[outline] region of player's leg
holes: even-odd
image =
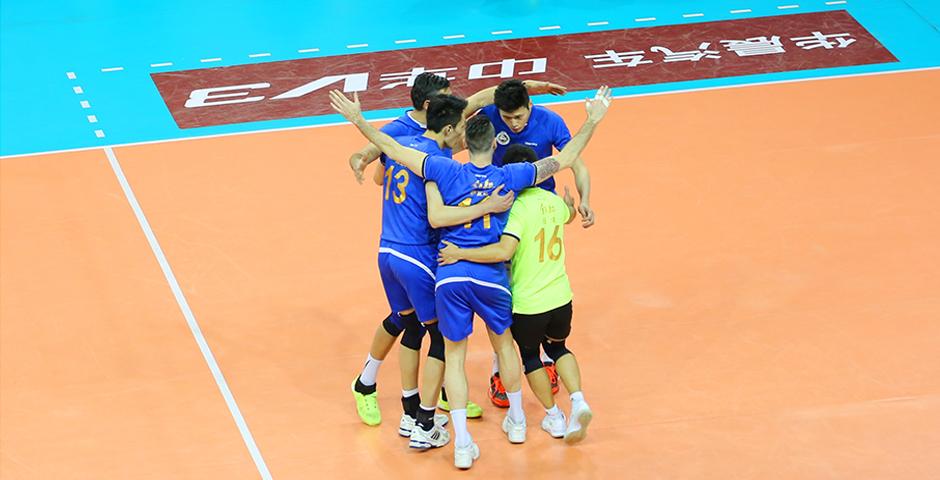
[[[404,288],[414,311],[404,317],[405,332],[402,337],[402,358],[401,365],[403,388],[402,404],[404,411],[400,425],[399,434],[410,438],[409,447],[423,449],[445,446],[449,441],[449,435],[443,427],[447,422],[447,417],[442,414],[436,423],[434,401],[437,397],[443,377],[444,345],[437,326],[434,291],[435,283],[433,272],[436,268],[435,249],[423,247],[400,247],[400,251],[390,261],[397,279]],[[426,333],[430,338],[429,361],[425,368],[423,381],[424,393],[419,394],[418,376],[421,346]]]
[[[402,391],[401,403],[403,411],[399,427],[399,435],[409,437],[415,423],[420,401],[418,382],[418,375],[420,360],[420,352],[425,331],[418,319],[416,312],[412,310],[400,313],[404,330],[400,342],[399,357]]]
[[[572,444],[583,440],[586,435],[588,426],[592,419],[593,414],[584,397],[581,387],[581,380],[580,369],[575,355],[567,348],[566,340],[570,334],[573,311],[572,304],[568,304],[553,311],[553,317],[546,329],[546,339],[542,345],[546,353],[555,361],[561,380],[569,392],[571,400],[571,410],[569,422],[564,438],[567,443]]]
[[[475,460],[479,457],[479,447],[474,443],[467,427],[466,407],[468,395],[468,385],[465,368],[466,351],[468,342],[466,338],[462,340],[455,342],[445,338],[445,383],[450,393],[451,415],[454,427],[455,441],[455,466],[462,469],[470,468]]]
[[[467,416],[468,387],[465,368],[465,361],[468,338],[472,332],[473,312],[467,298],[472,293],[466,282],[440,283],[436,291],[436,308],[439,318],[438,325],[445,344],[445,369],[444,384],[448,390],[451,418],[454,429],[454,463],[458,468],[469,469],[480,454],[479,448],[473,441],[468,429]]]
[[[376,387],[378,371],[391,348],[402,331],[399,315],[395,313],[392,313],[382,321],[377,328],[374,334],[370,350],[363,368],[356,380],[355,391],[364,394],[368,394],[374,391]]]
[[[552,317],[551,312],[531,315],[521,314],[514,314],[511,329],[513,338],[518,345],[525,375],[532,390],[545,410],[546,414],[541,423],[541,428],[555,438],[560,438],[564,436],[566,429],[566,418],[556,404],[552,391],[550,379],[543,362],[540,357],[541,343],[545,336],[547,326]]]
[[[377,385],[375,380],[380,362],[370,353],[363,370],[366,375],[360,375],[353,381],[351,388],[358,414],[363,423],[372,426],[381,424],[381,414],[377,399]],[[387,299],[393,312],[405,311],[411,307],[404,290],[397,282],[389,265],[389,254],[379,254],[378,263],[380,274]],[[403,328],[397,315],[393,315],[384,322],[381,328],[390,336],[396,336]],[[382,343],[382,335],[378,331],[375,335],[381,339],[378,343]],[[388,350],[380,345],[379,350],[385,350],[386,355]],[[373,347],[377,343],[374,338]],[[366,383],[362,381],[365,376]]]
[[[526,423],[524,410],[522,404],[521,377],[521,368],[518,354],[508,329],[504,329],[502,333],[496,333],[492,328],[488,328],[488,335],[492,346],[498,357],[501,375],[507,392],[507,397],[510,404],[508,412],[502,423],[503,430],[507,435],[511,443],[523,443],[526,438]]]
[[[521,443],[525,442],[526,428],[525,414],[522,403],[521,378],[521,364],[509,328],[512,323],[512,299],[507,286],[489,282],[477,284],[468,282],[471,286],[473,294],[469,299],[473,309],[486,323],[489,337],[493,350],[497,354],[501,379],[506,389],[509,403],[509,410],[502,425],[511,443]]]
[[[445,364],[445,350],[444,341],[436,320],[427,322],[426,327],[430,341],[428,356],[422,375],[421,391],[420,395],[421,401],[417,411],[416,424],[411,433],[409,447],[419,449],[424,449],[441,447],[447,444],[451,438],[449,434],[443,427],[448,423],[448,417],[443,414],[436,414],[436,406],[434,400],[438,398],[444,380]]]

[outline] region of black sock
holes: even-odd
[[[420,403],[420,398],[418,394],[415,394],[408,397],[402,397],[401,399],[404,413],[408,415],[413,418],[416,418],[419,409]]]
[[[376,392],[377,384],[369,386],[364,385],[358,377],[357,378],[354,389],[356,392],[364,395],[368,395]]]
[[[441,397],[443,401],[447,402],[447,396],[446,391],[444,387],[442,387],[441,390]]]
[[[435,408],[432,407],[429,411],[422,406],[419,406],[417,413],[417,424],[425,431],[429,431],[434,427],[434,422]]]

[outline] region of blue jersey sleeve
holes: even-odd
[[[491,104],[484,107],[480,110],[480,114],[482,114],[486,116],[490,119],[491,123],[495,123],[498,118],[500,118],[498,109],[495,105]]]
[[[448,157],[433,155],[428,155],[424,161],[422,175],[426,181],[434,181],[441,184],[454,176],[455,170],[459,169],[460,164],[454,160]]]
[[[413,133],[401,122],[397,121],[393,121],[381,127],[379,130],[385,133],[394,138],[413,135]]]
[[[507,165],[503,167],[508,175],[506,188],[514,192],[518,192],[535,184],[536,176],[536,167],[531,163],[524,162]]]

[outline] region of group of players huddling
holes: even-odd
[[[595,222],[590,203],[590,176],[579,156],[610,106],[610,91],[605,85],[586,103],[587,119],[573,138],[561,117],[547,108],[532,105],[528,94],[565,94],[565,87],[546,82],[509,80],[464,99],[451,95],[448,79],[425,72],[414,79],[411,96],[414,109],[378,130],[364,120],[357,95],[351,100],[335,89],[330,93],[331,107],[355,125],[370,143],[350,158],[350,164],[360,184],[371,161],[382,159],[373,180],[382,187],[382,225],[378,262],[382,282],[392,313],[377,327],[367,361],[352,387],[360,419],[369,426],[381,423],[375,382],[380,365],[399,335],[403,410],[398,433],[408,438],[411,449],[441,448],[451,440],[445,426],[450,419],[454,429],[454,460],[456,468],[469,469],[481,453],[467,429],[467,419],[482,416],[482,408],[469,401],[465,364],[468,337],[472,334],[474,313],[484,321],[495,354],[489,394],[492,404],[509,409],[501,425],[511,443],[524,443],[527,425],[522,403],[521,370],[547,413],[540,425],[551,436],[572,444],[583,439],[593,414],[582,393],[578,363],[565,342],[571,330],[573,296],[565,268],[564,226],[580,214],[585,229]],[[555,193],[554,173],[571,167],[580,199],[578,207],[566,188],[563,197]],[[571,396],[571,409],[568,419],[555,403],[559,377]],[[424,335],[431,341],[419,389],[419,355]],[[459,164],[451,155],[467,147],[470,161]],[[450,417],[436,413],[437,407],[450,412]]]

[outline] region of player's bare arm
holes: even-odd
[[[358,128],[361,133],[373,144],[388,156],[409,169],[416,175],[423,178],[422,165],[427,154],[418,150],[403,146],[397,142],[390,136],[372,126],[363,116],[357,92],[352,101],[338,90],[332,90],[330,93],[331,107]]]
[[[611,92],[607,85],[600,87],[594,98],[586,101],[587,118],[578,132],[565,147],[561,152],[554,156],[539,160],[535,164],[537,171],[535,184],[541,183],[552,176],[560,170],[571,167],[580,156],[593,134],[597,126],[606,114],[610,105]]]
[[[591,179],[588,168],[584,161],[579,157],[571,167],[572,173],[574,174],[575,184],[580,199],[580,203],[577,209],[582,218],[582,228],[588,228],[595,223],[595,215],[590,205]]]
[[[468,117],[477,111],[485,107],[494,103],[494,96],[497,86],[493,86],[475,93],[468,98],[467,97],[468,105],[464,112],[464,116]],[[526,80],[523,83],[528,93],[533,95],[548,94],[559,96],[567,93],[567,87],[546,81]]]
[[[438,259],[439,265],[448,265],[461,260],[484,264],[505,262],[512,258],[520,241],[513,236],[503,234],[499,242],[486,245],[482,247],[463,249],[447,241],[443,241],[445,247],[439,252]]]
[[[458,207],[445,205],[436,183],[431,181],[425,184],[428,206],[428,219],[432,227],[437,228],[465,224],[489,214],[503,212],[511,208],[514,198],[512,191],[501,194],[502,184],[485,200],[467,207]]]
[[[378,159],[381,154],[381,149],[370,143],[349,157],[349,163],[350,167],[353,172],[356,179],[359,184],[363,184],[366,167],[377,159]]]
[[[569,219],[564,223],[569,224],[576,218],[578,212],[575,208],[574,204],[574,200],[570,193],[570,189],[566,186],[564,190],[563,200],[568,208],[569,214]]]

